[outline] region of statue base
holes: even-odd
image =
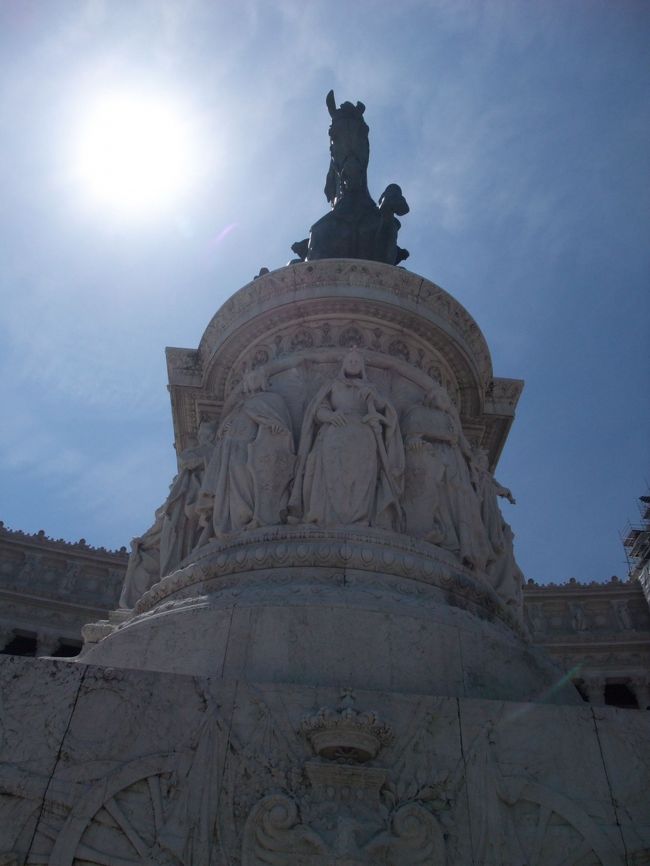
[[[231,541],[215,542],[199,550],[184,566],[151,588],[123,622],[105,623],[80,657],[80,662],[105,666],[275,683],[353,687],[450,696],[574,704],[581,702],[577,692],[548,658],[530,644],[522,624],[510,608],[502,604],[486,578],[459,564],[453,555],[430,544],[372,527],[319,530],[312,526],[283,526],[243,533]]]

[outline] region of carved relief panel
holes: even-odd
[[[525,731],[512,724],[515,706],[383,694],[381,714],[369,708],[373,696],[344,690],[338,702],[330,689],[319,693],[329,703],[314,712],[315,691],[237,686],[237,701],[227,687],[219,700],[206,681],[150,679],[147,688],[136,671],[97,692],[94,682],[80,693],[65,740],[64,757],[54,770],[34,831],[0,835],[19,862],[46,863],[55,866],[124,866],[148,863],[163,866],[336,866],[482,863],[487,866],[509,863],[621,866],[624,858],[612,802],[591,716],[580,710],[526,706]],[[27,770],[5,764],[0,776],[4,791],[13,791],[18,804],[36,788],[32,762]],[[570,750],[580,774],[549,761],[542,740],[554,735],[557,750]],[[148,722],[161,719],[155,750],[138,736],[137,716]],[[638,822],[627,856],[641,857],[648,843]],[[93,721],[103,702],[112,719],[101,741]],[[183,700],[183,710],[170,708],[170,689]],[[7,800],[0,798],[0,827],[6,828]],[[616,754],[624,762],[627,749],[622,741]]]
[[[356,348],[383,355],[398,360],[431,377],[447,390],[455,404],[459,405],[459,387],[456,377],[443,357],[424,341],[398,327],[386,322],[356,317],[352,320],[344,316],[330,316],[327,320],[317,317],[301,321],[299,325],[293,324],[279,327],[273,332],[266,333],[245,350],[233,366],[227,378],[225,392],[227,396],[234,389],[248,370],[291,358],[296,365],[305,354],[317,357],[313,350],[349,349]]]

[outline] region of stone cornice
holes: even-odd
[[[392,585],[398,591],[418,594],[417,586],[435,588],[444,591],[448,604],[472,608],[491,618],[500,620],[524,638],[530,637],[517,618],[499,599],[487,580],[460,565],[452,555],[432,545],[394,533],[370,529],[322,529],[301,525],[272,527],[250,532],[230,542],[214,542],[194,552],[191,560],[148,590],[138,602],[134,610],[135,616],[145,614],[168,601],[173,605],[190,593],[203,592],[209,584],[213,592],[256,572],[266,572],[265,582],[270,583],[269,571],[274,571],[280,582],[299,581],[302,570],[317,569],[327,574],[333,569],[366,573],[380,579],[398,578]]]
[[[46,535],[43,530],[33,534],[18,530],[9,529],[4,523],[0,521],[0,542],[6,542],[22,546],[36,547],[44,550],[62,552],[68,554],[82,555],[94,559],[110,560],[112,564],[127,566],[128,554],[126,547],[116,550],[107,549],[103,547],[94,547],[86,543],[84,538],[74,543],[63,539],[54,539]]]
[[[554,595],[563,596],[582,594],[610,594],[628,592],[638,593],[641,589],[637,580],[632,579],[624,580],[614,577],[604,583],[599,581],[579,582],[573,579],[563,583],[555,583],[541,584],[529,579],[524,585],[524,596],[536,597],[541,596],[550,596]]]

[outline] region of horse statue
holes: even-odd
[[[346,101],[337,109],[333,90],[325,98],[331,121],[329,132],[331,158],[324,191],[332,209],[311,227],[309,238],[295,243],[291,248],[298,257],[294,262],[328,258],[356,258],[379,261],[395,265],[408,258],[409,252],[397,246],[397,234],[401,225],[396,216],[408,213],[409,208],[398,184],[389,184],[376,205],[369,192],[367,182],[367,170],[369,159],[368,127],[363,117],[365,106],[359,101],[355,105]]]

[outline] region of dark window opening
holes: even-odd
[[[81,650],[81,643],[71,642],[61,642],[60,644],[52,654],[52,656],[61,658],[77,656]]]
[[[629,686],[623,683],[608,683],[605,687],[605,704],[611,706],[622,708],[638,708],[638,703],[636,698]]]
[[[36,637],[31,637],[20,635],[15,635],[13,639],[9,642],[1,652],[3,654],[32,657],[35,657],[37,652],[37,642]]]

